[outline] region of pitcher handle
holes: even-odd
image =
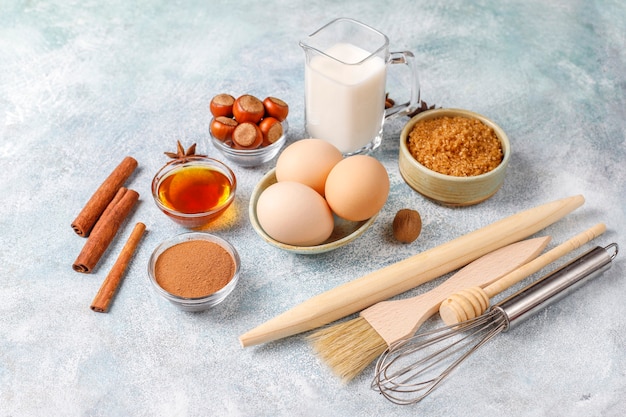
[[[389,119],[408,114],[418,108],[420,104],[420,88],[416,62],[414,54],[409,51],[402,51],[400,52],[390,52],[389,64],[403,64],[407,66],[410,72],[410,90],[411,92],[409,101],[401,104],[397,104],[385,110],[385,119]]]

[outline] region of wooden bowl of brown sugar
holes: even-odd
[[[399,170],[406,183],[412,188],[433,201],[450,206],[465,206],[479,203],[493,196],[503,184],[511,153],[510,143],[504,131],[491,120],[481,115],[470,111],[458,109],[433,109],[421,113],[410,119],[403,129],[400,137]]]
[[[154,250],[149,261],[148,274],[155,291],[180,309],[186,311],[202,311],[221,303],[234,289],[239,279],[240,265],[240,259],[237,251],[229,242],[211,234],[202,232],[188,232],[173,237],[163,242]]]

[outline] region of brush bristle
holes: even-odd
[[[314,349],[322,360],[346,383],[350,381],[360,373],[388,348],[386,342],[364,318],[359,317],[351,320],[321,329],[311,334],[308,338],[311,342]]]

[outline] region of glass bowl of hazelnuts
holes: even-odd
[[[213,97],[210,103],[210,110],[213,117],[210,124],[210,133],[213,146],[218,150],[229,160],[241,166],[252,167],[264,164],[276,157],[286,142],[288,128],[287,117],[289,110],[287,103],[277,97],[266,97],[263,101],[251,94],[245,94],[236,98],[230,94],[222,93]]]

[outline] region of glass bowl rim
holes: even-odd
[[[195,155],[178,160],[172,160],[159,169],[153,178],[151,186],[152,197],[157,207],[166,212],[181,218],[191,219],[209,216],[219,212],[230,205],[234,199],[237,189],[237,181],[236,176],[230,167],[217,159],[205,156]],[[210,166],[217,169],[228,178],[231,188],[229,198],[219,206],[211,210],[197,213],[186,213],[168,207],[162,203],[158,196],[158,190],[162,181],[170,175],[173,171],[196,165]]]
[[[148,277],[154,288],[159,294],[168,300],[177,304],[202,304],[216,298],[230,294],[239,281],[241,266],[241,260],[237,250],[230,242],[213,234],[205,232],[184,232],[169,238],[159,243],[150,256],[148,264]],[[154,269],[158,258],[165,250],[178,244],[194,240],[202,240],[211,242],[217,244],[228,252],[231,256],[235,265],[235,270],[231,279],[225,286],[214,292],[200,297],[185,297],[171,293],[160,286],[156,278]]]
[[[225,154],[230,156],[243,157],[261,157],[277,149],[279,149],[286,143],[289,128],[289,124],[286,119],[280,122],[283,127],[283,133],[281,137],[270,145],[262,146],[252,149],[239,149],[227,145],[222,141],[213,136],[209,128],[209,136],[210,134],[212,145]],[[212,118],[211,123],[213,122],[214,118]]]

